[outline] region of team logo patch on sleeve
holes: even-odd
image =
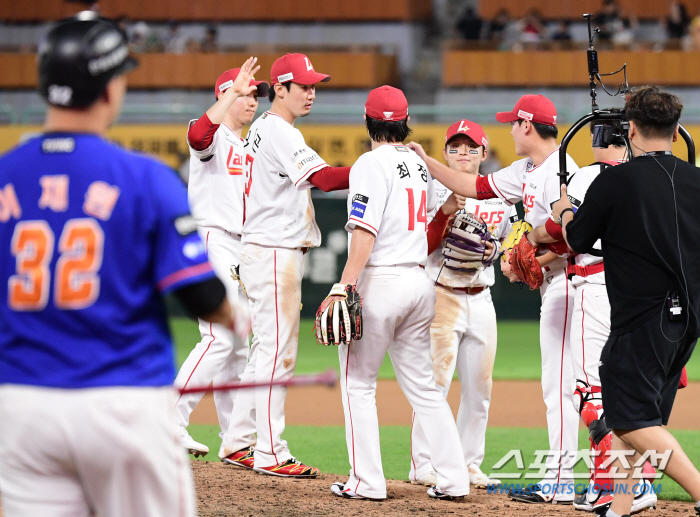
[[[303,171],[307,170],[316,165],[323,162],[322,158],[314,151],[307,147],[308,148],[303,148],[295,152],[292,157],[294,163],[298,170]]]
[[[567,196],[570,201],[575,208],[579,208],[581,204],[581,201],[572,196],[567,194]]]
[[[514,223],[518,221],[519,220],[519,216],[516,214],[509,218],[510,223]]]
[[[193,261],[200,260],[206,257],[206,249],[204,244],[196,234],[185,239],[182,245],[182,252],[185,257]]]
[[[350,216],[353,216],[362,219],[365,214],[369,198],[366,196],[360,194],[356,194],[353,198],[353,202],[351,208]]]

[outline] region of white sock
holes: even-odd
[[[605,513],[605,517],[623,517],[618,514],[610,509],[608,509],[606,515]]]

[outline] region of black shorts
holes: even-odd
[[[683,366],[687,363],[691,356],[697,339],[689,330],[687,335],[679,339],[686,327],[685,322],[670,323],[664,311],[662,316],[658,314],[650,318],[644,325],[624,334],[610,336],[602,351],[599,370],[605,419],[609,428],[617,430],[632,430],[667,424],[674,402]],[[670,342],[667,338],[679,340]]]

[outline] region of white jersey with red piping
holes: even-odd
[[[312,174],[328,165],[314,150],[307,146],[300,131],[277,114],[267,111],[252,124],[245,140],[243,165],[245,176],[245,207],[242,243],[287,248],[316,247],[321,244],[321,235],[315,220],[314,209],[309,190],[312,185],[308,180]]]
[[[540,164],[535,165],[529,157],[517,161],[507,167],[487,176],[489,185],[494,194],[508,203],[513,204],[523,200],[524,220],[531,224],[533,228],[544,224],[551,214],[553,203],[561,198],[559,175],[559,147],[556,147]],[[566,155],[567,171],[570,174],[579,168],[571,157]],[[555,270],[565,267],[566,261],[561,258],[549,264],[549,268]]]
[[[357,225],[377,236],[367,266],[425,265],[427,260],[427,226],[437,206],[437,201],[432,180],[425,163],[415,152],[400,144],[386,144],[362,155],[353,166],[350,173],[350,185],[348,201],[348,221],[345,227],[350,234]]]
[[[242,163],[243,157],[243,141],[231,128],[222,123],[215,132],[212,142],[207,148],[200,151],[193,148],[188,137],[188,144],[190,152],[190,172],[188,184],[188,201],[197,225],[205,227],[217,227],[237,235],[241,233],[243,218],[243,204],[244,182]],[[197,121],[191,120],[189,128]]]

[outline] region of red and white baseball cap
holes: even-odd
[[[316,72],[311,62],[307,56],[299,53],[291,54],[288,53],[275,61],[271,68],[271,84],[291,82],[304,85],[312,85],[321,82],[326,82],[330,80],[330,76]]]
[[[556,126],[557,112],[555,107],[552,101],[542,95],[525,95],[520,98],[511,112],[497,112],[496,119],[500,122],[505,123],[515,121],[519,119],[528,120],[533,122],[552,126]]]
[[[374,89],[370,91],[365,105],[365,114],[374,119],[386,121],[398,121],[408,118],[408,104],[404,93],[399,89],[386,85]]]
[[[489,145],[482,127],[478,124],[465,119],[454,123],[448,129],[446,134],[445,143],[446,145],[455,135],[463,134],[469,137],[478,145],[483,146],[485,150]]]
[[[239,68],[235,68],[226,71],[220,75],[215,84],[215,95],[218,100],[219,93],[222,93],[232,86],[241,69]],[[251,80],[249,85],[255,85],[257,88],[258,97],[266,97],[269,93],[269,84],[264,81]]]

